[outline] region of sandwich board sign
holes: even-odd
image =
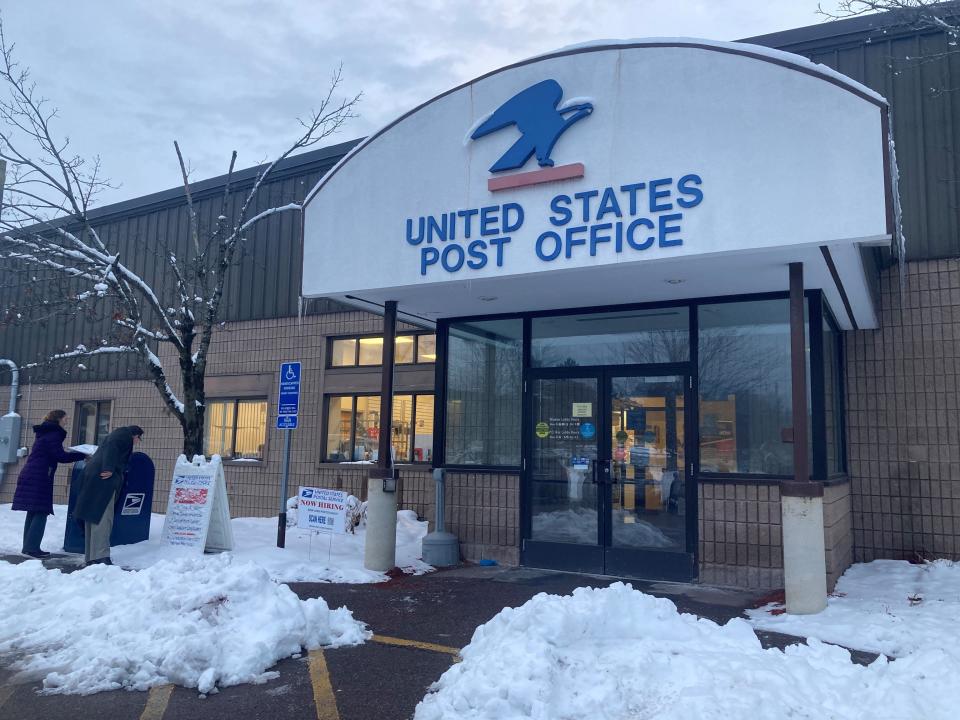
[[[202,456],[196,456],[192,463],[183,454],[177,460],[171,485],[161,541],[166,545],[194,549],[204,552],[225,552],[233,549],[233,539],[229,507],[221,458],[218,454],[213,456],[208,464]]]
[[[344,533],[346,529],[346,509],[348,492],[342,491],[300,486],[298,495],[297,522],[298,528],[328,533]]]

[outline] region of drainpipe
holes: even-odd
[[[0,366],[6,366],[10,368],[12,376],[8,413],[0,420],[0,487],[2,487],[7,463],[16,462],[20,439],[20,418],[16,411],[16,404],[19,386],[19,367],[11,360],[0,358]]]

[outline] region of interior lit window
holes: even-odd
[[[336,368],[362,366],[368,367],[381,365],[383,361],[383,337],[357,337],[331,338],[328,345],[329,351],[328,366]],[[395,344],[394,363],[399,365],[419,363],[434,363],[436,359],[436,335],[431,333],[416,333],[404,332],[396,335]]]
[[[356,349],[357,341],[355,338],[333,339],[331,354],[331,366],[335,367],[346,366],[354,366],[356,363]]]
[[[204,440],[204,452],[208,457],[216,454],[227,460],[262,460],[264,456],[264,448],[266,436],[267,403],[265,399],[229,399],[208,401],[207,405]]]
[[[379,455],[381,404],[379,395],[328,396],[326,404],[326,444],[324,458],[325,462],[359,463],[376,463]],[[391,446],[394,462],[402,463],[417,462],[429,462],[432,458],[433,394],[396,394],[393,403]]]
[[[380,365],[382,361],[383,340],[382,337],[359,338],[359,347],[358,364],[362,366],[376,365]]]
[[[436,360],[436,334],[425,334],[418,336],[417,363],[434,363]]]
[[[395,339],[395,356],[394,360],[395,364],[410,364],[414,362],[414,354],[415,338],[411,335],[397,335]]]

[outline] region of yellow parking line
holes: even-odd
[[[317,720],[340,720],[334,693],[331,683],[328,669],[322,649],[309,650],[309,671],[313,690]]]
[[[454,662],[460,662],[459,649],[452,647],[433,643],[410,640],[379,635],[374,635],[372,639],[376,642],[383,644],[408,647],[412,647],[430,651],[448,654],[454,657]]]
[[[10,685],[0,686],[0,710],[2,708],[8,699],[12,696],[16,689],[16,686]]]
[[[162,720],[172,693],[173,688],[173,684],[168,684],[151,688],[149,692],[146,705],[140,717],[140,720]]]

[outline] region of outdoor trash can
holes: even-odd
[[[111,546],[131,544],[147,540],[149,537],[155,470],[152,460],[145,453],[135,452],[131,456],[125,476],[125,480],[115,504],[114,521],[110,542]],[[65,552],[84,553],[84,531],[83,522],[74,517],[74,509],[83,481],[84,460],[75,463],[72,472],[69,492],[68,509],[63,548]]]

